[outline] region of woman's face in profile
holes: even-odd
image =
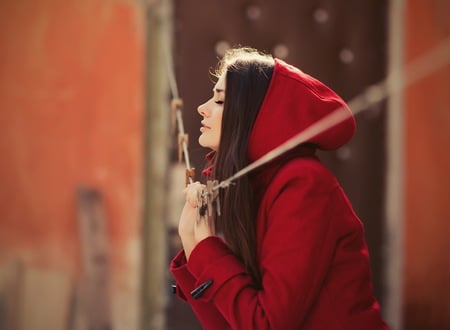
[[[199,140],[199,144],[204,147],[207,147],[213,150],[217,150],[220,142],[223,108],[225,97],[226,71],[219,78],[213,89],[213,96],[206,102],[198,107],[198,112],[204,118],[201,122],[202,126],[200,129],[201,133]]]

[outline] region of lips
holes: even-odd
[[[201,130],[204,129],[208,129],[212,128],[207,125],[202,121],[201,123],[202,125]]]

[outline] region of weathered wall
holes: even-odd
[[[448,46],[450,31],[450,3],[446,1],[430,1],[408,0],[406,5],[405,58],[406,64],[446,40],[447,44],[447,64],[414,84],[405,91],[405,185],[405,233],[404,300],[404,329],[413,330],[427,329],[431,330],[450,329],[450,304],[448,303],[450,294],[450,258],[448,252],[450,248],[450,176],[450,68]]]
[[[0,2],[0,250],[0,268],[7,269],[14,261],[22,261],[25,269],[49,271],[57,273],[67,279],[61,282],[70,287],[60,291],[72,294],[71,287],[77,284],[81,270],[80,240],[77,221],[76,188],[81,185],[91,186],[100,190],[103,197],[111,259],[113,319],[117,329],[135,329],[138,321],[140,254],[139,240],[142,211],[144,85],[145,37],[145,16],[140,2],[131,0],[111,0],[107,1],[73,0],[66,1],[50,0],[9,0]],[[52,284],[44,281],[31,281],[35,286]],[[45,301],[45,294],[34,301],[38,309],[40,301]]]

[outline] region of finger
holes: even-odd
[[[202,184],[198,183],[200,182],[194,182],[196,183],[189,184],[185,189],[185,194],[186,200],[191,206],[195,208],[198,207],[198,193],[202,188]]]
[[[198,207],[198,203],[197,198],[187,198],[186,201],[192,208],[196,208]]]
[[[186,201],[194,208],[198,206],[198,195],[197,190],[195,190],[191,189],[187,191],[186,196]]]
[[[188,193],[187,192],[192,190],[196,191],[202,187],[202,184],[199,182],[193,182],[195,183],[191,183],[186,186],[183,191],[184,193]]]

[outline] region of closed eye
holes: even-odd
[[[214,101],[215,103],[220,105],[224,104],[224,101],[217,100],[219,101]]]

